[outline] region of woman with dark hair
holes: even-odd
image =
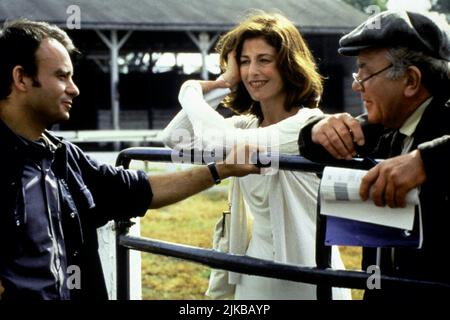
[[[310,51],[296,27],[282,15],[259,12],[250,16],[221,38],[217,46],[224,74],[215,81],[186,81],[180,90],[179,99],[183,109],[164,130],[163,139],[166,145],[176,149],[189,148],[213,149],[217,152],[230,148],[237,143],[246,142],[268,151],[272,154],[298,154],[297,141],[300,128],[308,118],[322,113],[317,107],[323,90],[322,80]],[[231,216],[229,252],[236,254],[243,254],[263,259],[305,266],[315,266],[316,201],[319,181],[315,174],[310,173],[276,170],[273,165],[261,175],[251,175],[233,180],[230,192]],[[229,273],[229,283],[235,284],[235,299],[316,299],[315,285],[249,275]],[[239,115],[226,119],[213,109],[221,102]],[[350,298],[349,290],[333,289],[334,299]],[[335,247],[333,253],[333,267],[340,269],[344,266]],[[207,294],[214,296],[213,286],[215,281],[213,272]],[[247,231],[249,217],[253,218],[250,241]],[[214,295],[221,298],[225,295]]]

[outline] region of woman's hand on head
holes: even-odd
[[[229,51],[227,58],[227,68],[225,72],[221,77],[229,86],[231,88],[232,88],[236,87],[239,82],[241,81],[238,63],[237,64],[236,51],[234,50],[230,52]]]

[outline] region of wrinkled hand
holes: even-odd
[[[311,133],[311,138],[314,143],[322,145],[331,155],[337,159],[342,159],[351,160],[356,154],[354,143],[356,143],[361,146],[365,144],[364,135],[360,124],[357,120],[347,113],[341,113],[339,114],[330,115],[323,119],[313,126]]]
[[[259,151],[261,149],[254,146],[249,145],[235,145],[231,151],[228,155],[223,163],[216,165],[222,178],[230,176],[234,176],[241,177],[250,174],[256,174],[260,173],[260,168],[256,167],[254,163],[252,163],[252,154]]]
[[[363,179],[360,188],[360,196],[364,201],[370,196],[378,207],[387,205],[392,208],[399,207],[405,207],[406,203],[405,200],[406,194],[412,189],[422,184],[426,179],[426,174],[419,150],[415,150],[407,154],[388,159],[383,161],[369,171]]]
[[[236,51],[234,50],[229,53],[228,52],[227,61],[227,68],[225,72],[222,76],[225,82],[232,88],[233,88],[241,81],[239,67],[237,61],[236,55]]]

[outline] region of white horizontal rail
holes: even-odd
[[[77,131],[57,131],[53,133],[58,136],[62,137],[67,140],[75,143],[84,142],[161,142],[161,140],[158,136],[162,130],[81,130]]]

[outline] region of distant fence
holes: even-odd
[[[254,275],[313,284],[317,284],[317,299],[322,300],[331,300],[331,287],[342,287],[360,289],[366,289],[368,277],[372,276],[364,271],[334,270],[330,267],[331,253],[331,247],[324,245],[326,217],[319,214],[320,210],[318,201],[317,216],[316,253],[316,267],[304,267],[279,263],[245,256],[222,253],[217,251],[140,237],[129,236],[128,231],[131,225],[130,221],[116,221],[116,234],[117,292],[117,299],[122,300],[130,300],[130,280],[129,249],[178,258],[203,264],[213,268]],[[127,168],[132,160],[137,160],[157,162],[172,162],[172,150],[164,148],[132,148],[121,151],[115,164]],[[322,173],[325,164],[312,162],[300,156],[291,156],[279,155],[279,169]],[[450,284],[380,275],[380,282],[388,287],[392,285],[410,287],[450,289]],[[341,162],[338,166],[354,168],[364,168],[365,164],[360,158],[352,161]],[[190,151],[191,157],[184,157],[180,154],[179,159],[200,159],[203,164],[202,151]]]

